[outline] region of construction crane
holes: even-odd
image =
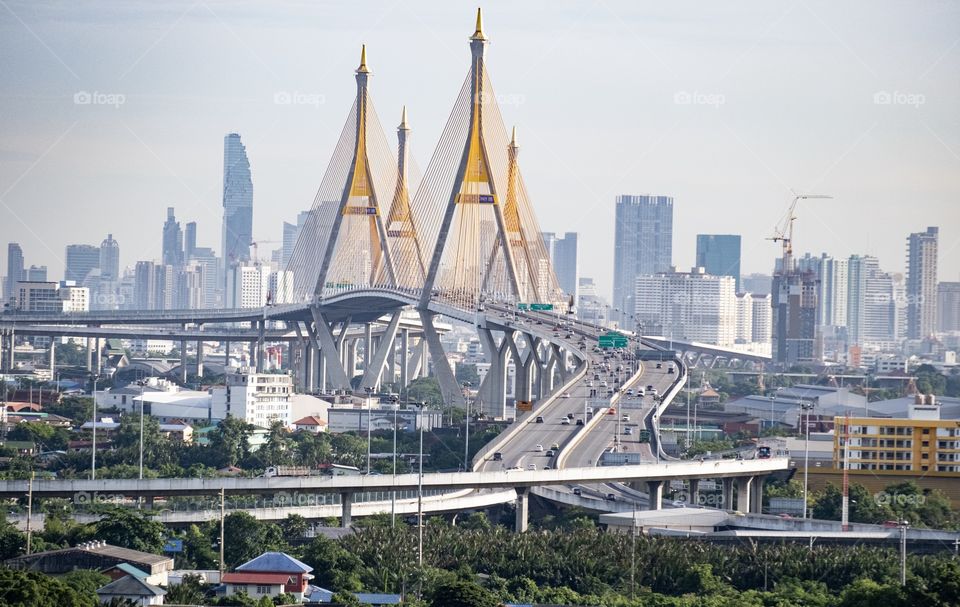
[[[794,221],[797,219],[796,210],[799,200],[816,199],[832,199],[832,196],[815,194],[801,194],[795,196],[784,219],[779,226],[775,228],[773,236],[766,239],[776,242],[782,242],[783,251],[782,258],[782,271],[786,273],[792,269],[793,246],[793,231]]]
[[[275,240],[257,240],[251,242],[250,245],[253,249],[254,252],[252,258],[254,264],[258,266],[260,262],[259,257],[258,244],[276,244],[280,242]]]

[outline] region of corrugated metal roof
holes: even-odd
[[[224,574],[221,581],[225,583],[238,583],[284,585],[288,583],[291,576],[285,573],[247,572],[231,572]]]
[[[127,575],[97,589],[97,594],[110,596],[123,595],[148,596],[162,596],[167,593],[162,589],[130,575]]]
[[[287,554],[280,552],[267,552],[235,568],[237,571],[254,572],[252,571],[267,572],[304,573],[312,572],[312,568]]]

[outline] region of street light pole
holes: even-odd
[[[93,399],[93,416],[92,439],[91,470],[91,480],[96,480],[96,439],[98,419],[97,421],[98,413],[97,400],[96,396],[98,375],[93,375],[93,389],[92,393]]]
[[[371,435],[372,417],[371,402],[370,404],[371,398],[372,388],[369,387],[365,388],[366,396],[366,415],[367,437],[367,453],[366,474],[369,475],[371,471]]]
[[[464,382],[464,398],[466,414],[465,417],[465,441],[464,464],[464,471],[470,471],[469,448],[470,430],[469,426],[470,418],[470,406],[469,389],[472,383],[468,382]]]
[[[806,412],[805,435],[804,464],[803,511],[803,518],[806,519],[808,512],[807,500],[808,494],[808,479],[809,457],[809,437],[810,411],[814,407],[814,403],[803,403],[801,400],[801,410]],[[803,417],[801,413],[801,421]]]
[[[425,402],[421,402],[419,408],[417,420],[419,427],[419,453],[418,460],[419,464],[418,479],[418,512],[417,516],[418,526],[418,567],[422,575],[423,559],[423,490],[422,486],[423,476],[423,426],[424,422],[423,417]]]
[[[393,443],[393,468],[394,484],[397,471],[397,433],[399,403],[394,403]],[[391,527],[395,527],[396,517],[396,490],[394,489],[391,493]]]
[[[143,467],[144,445],[144,382],[142,379],[138,382],[140,387],[140,430],[139,453],[139,479],[143,480]]]

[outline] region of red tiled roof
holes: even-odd
[[[326,426],[327,422],[314,416],[307,416],[298,420],[293,423],[294,426],[307,425]]]
[[[222,582],[226,583],[253,584],[280,585],[285,585],[290,581],[291,575],[285,573],[237,572],[232,572],[223,574]]]

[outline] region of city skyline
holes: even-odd
[[[955,20],[932,8],[883,5],[854,19],[821,4],[792,9],[744,3],[728,7],[703,7],[704,22],[722,21],[727,43],[720,51],[701,21],[671,9],[618,4],[579,12],[565,5],[548,14],[526,7],[488,7],[487,20],[496,26],[488,61],[498,69],[497,90],[507,123],[519,126],[527,182],[546,231],[578,231],[583,259],[604,295],[612,292],[613,252],[610,242],[615,195],[655,192],[675,199],[674,263],[679,269],[693,266],[696,233],[730,233],[743,235],[743,273],[771,272],[778,247],[765,240],[789,203],[789,188],[830,193],[835,200],[801,205],[797,229],[797,250],[845,257],[853,253],[874,255],[892,272],[904,269],[903,236],[931,224],[941,226],[940,281],[960,276],[956,219],[958,129],[948,119],[958,94],[945,83],[958,66]],[[411,157],[424,167],[446,116],[450,95],[423,93],[405,83],[410,66],[429,60],[439,79],[458,82],[463,76],[455,55],[435,52],[462,42],[462,6],[427,11],[418,3],[390,14],[390,27],[370,26],[345,9],[285,6],[267,15],[254,8],[216,7],[215,15],[180,4],[159,9],[159,25],[126,11],[109,18],[96,9],[74,9],[70,24],[61,24],[43,7],[12,3],[9,9],[20,18],[2,21],[4,55],[31,56],[13,64],[0,104],[12,127],[0,140],[3,230],[0,240],[20,242],[30,263],[49,266],[51,276],[61,275],[63,245],[75,242],[97,243],[110,231],[123,244],[121,266],[161,257],[160,243],[140,235],[170,205],[198,221],[198,241],[214,244],[221,221],[219,140],[228,132],[242,133],[257,173],[257,199],[264,206],[255,218],[253,237],[279,240],[281,225],[308,207],[335,142],[360,42],[369,42],[379,108],[390,117],[407,103],[413,128]],[[56,28],[81,28],[122,19],[129,31],[80,52]],[[614,74],[626,73],[629,107],[615,97],[598,120],[589,95]],[[908,49],[888,47],[893,23],[925,28],[926,36]],[[186,69],[181,78],[169,67],[191,51],[210,54],[204,68]],[[573,31],[596,42],[575,50],[557,45],[557,34]],[[554,94],[561,68],[577,81],[569,96]],[[50,207],[69,197],[86,211],[77,217]],[[822,74],[797,73],[797,68],[823,62]],[[388,52],[399,39],[419,38],[400,52]],[[249,28],[248,18],[267,18],[269,28]],[[863,221],[877,206],[889,221]],[[706,45],[715,56],[697,66]],[[333,32],[323,23],[327,17],[340,24]],[[289,46],[270,45],[280,35]],[[823,107],[825,90],[834,109]],[[807,107],[819,111],[811,124]],[[375,4],[379,15],[393,9]],[[545,57],[538,45],[556,52]],[[129,51],[121,62],[116,48]]]

